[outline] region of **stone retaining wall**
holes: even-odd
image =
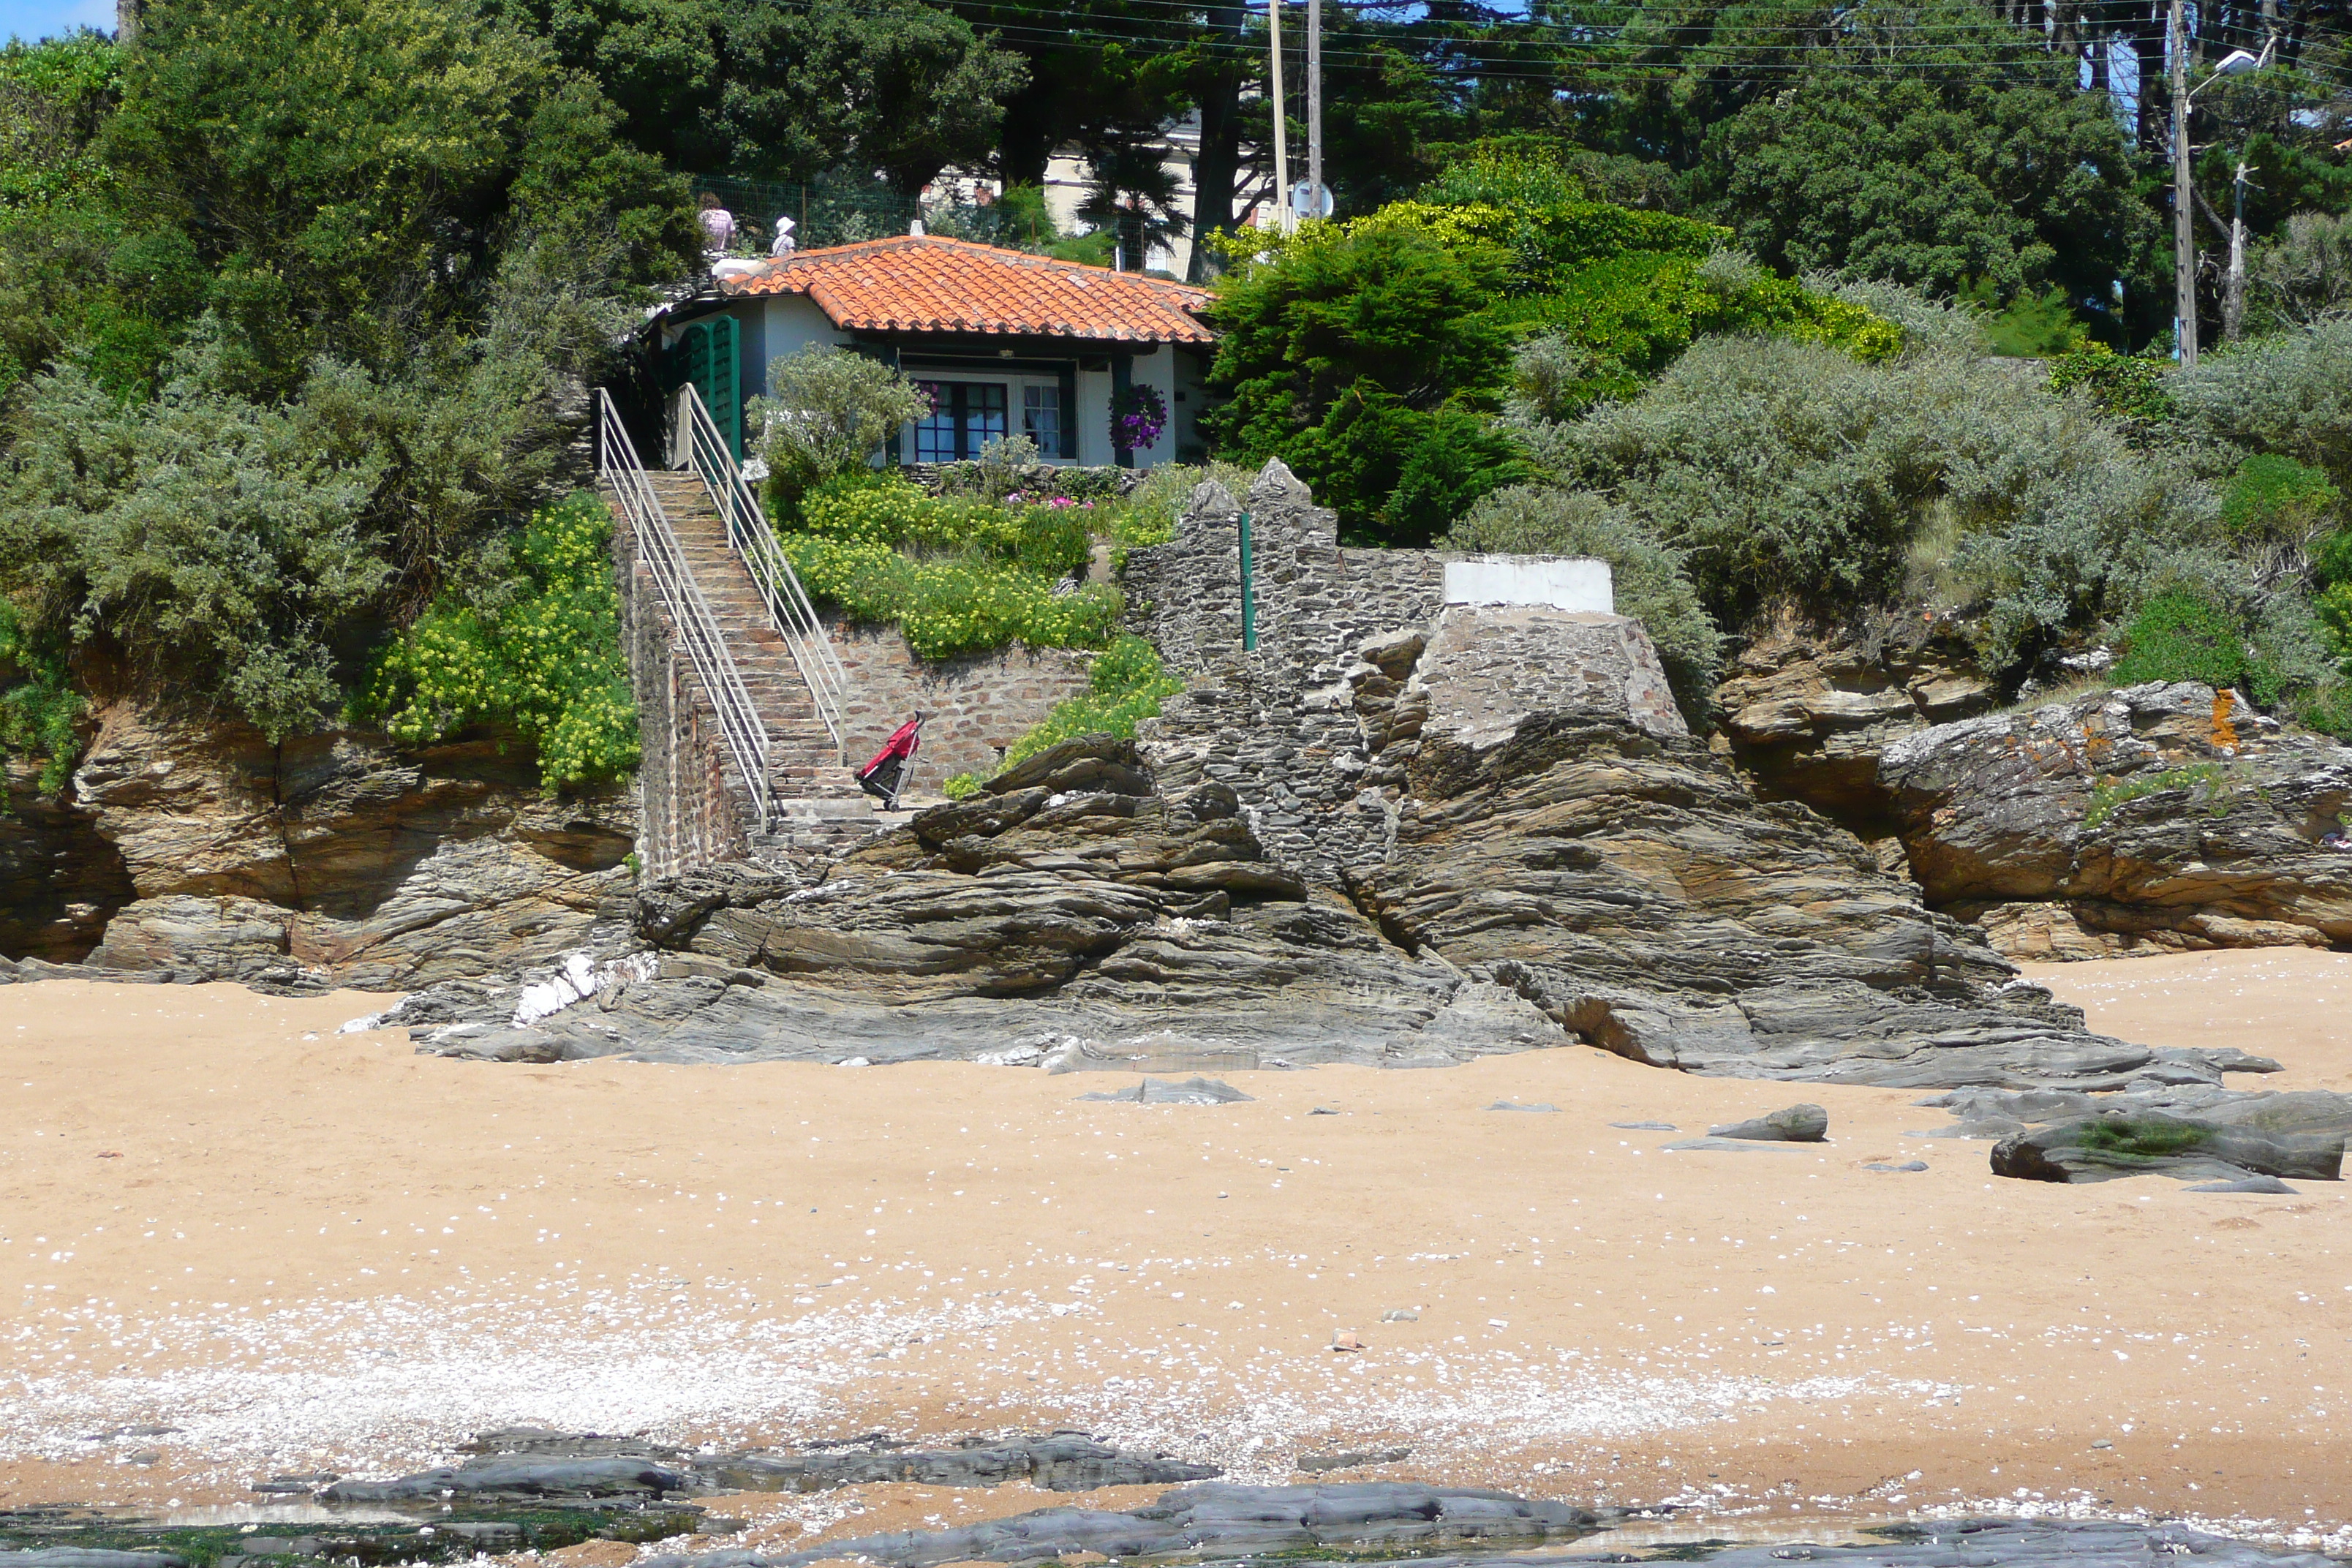
[[[860,766],[882,746],[892,731],[919,711],[926,717],[922,743],[912,781],[914,793],[934,795],[947,777],[961,773],[991,773],[999,766],[1004,748],[1044,720],[1057,703],[1087,690],[1090,656],[1080,651],[1017,646],[933,662],[918,659],[897,627],[852,626],[830,618],[826,626],[847,678],[845,749],[852,766]]]

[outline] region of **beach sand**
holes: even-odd
[[[1419,1072],[1344,1068],[1234,1075],[1252,1102],[1207,1108],[1078,1101],[1135,1079],[971,1066],[497,1066],[417,1057],[400,1035],[333,1033],[381,998],[268,999],[239,990],[58,983],[0,990],[0,1507],[60,1501],[190,1506],[249,1501],[252,1481],[278,1471],[390,1474],[439,1461],[472,1430],[526,1423],[693,1441],[799,1443],[875,1431],[932,1440],[1066,1426],[1280,1480],[1315,1449],[1409,1447],[1410,1459],[1375,1471],[1594,1502],[1678,1502],[1723,1521],[1950,1510],[2156,1510],[2279,1531],[2342,1531],[2352,1519],[2352,1200],[2334,1183],[2285,1197],[2200,1194],[2158,1177],[2068,1188],[1991,1178],[1984,1142],[1920,1136],[1950,1121],[1909,1092],[1688,1078],[1579,1047]],[[2033,973],[2110,1032],[2161,1045],[2240,1045],[2287,1068],[2241,1087],[2352,1089],[2352,956],[2294,950],[2044,967]],[[1039,1506],[1041,1494],[886,1488],[722,1504],[782,1541]],[[1661,1144],[1801,1100],[1828,1108],[1827,1144],[1666,1153]]]

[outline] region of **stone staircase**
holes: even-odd
[[[770,748],[770,788],[789,828],[798,826],[792,849],[816,847],[800,842],[817,822],[828,826],[815,837],[832,840],[850,830],[861,836],[876,825],[870,804],[833,742],[786,641],[772,623],[750,571],[728,541],[723,523],[699,478],[690,471],[648,470],[646,476],[729,648],[767,732]]]

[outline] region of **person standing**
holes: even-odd
[[[706,252],[714,258],[724,256],[735,239],[736,225],[732,215],[713,194],[703,192],[698,198],[698,222],[703,233]]]

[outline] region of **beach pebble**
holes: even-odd
[[[1420,1317],[1418,1310],[1411,1309],[1391,1309],[1382,1313],[1381,1321],[1418,1321]]]
[[[1555,1113],[1559,1108],[1548,1102],[1520,1103],[1502,1099],[1486,1108],[1491,1111],[1515,1111],[1542,1113]]]
[[[1615,1121],[1609,1124],[1612,1128],[1622,1130],[1678,1131],[1676,1124],[1653,1121]]]
[[[1899,1163],[1871,1162],[1864,1165],[1864,1169],[1875,1172],[1896,1173],[1916,1173],[1927,1171],[1928,1167],[1924,1162],[1915,1160]]]

